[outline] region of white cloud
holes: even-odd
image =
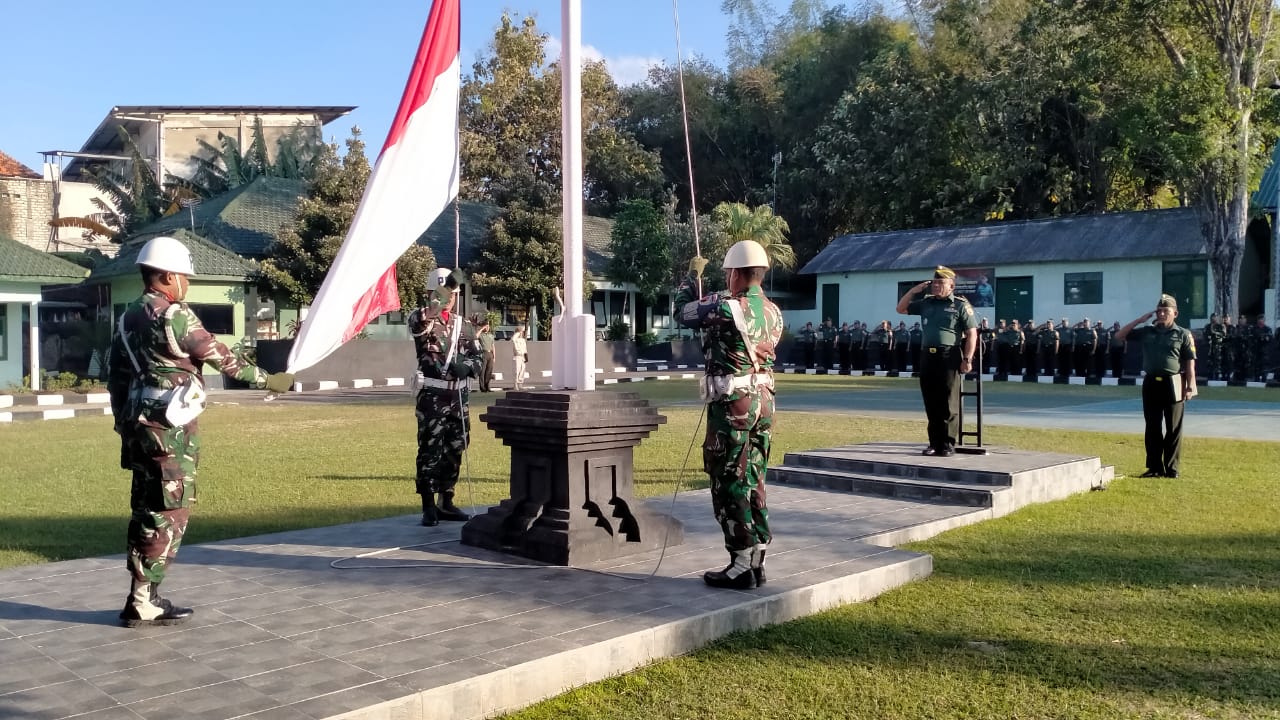
[[[655,56],[630,55],[608,56],[592,45],[583,45],[581,49],[583,60],[603,60],[615,82],[621,86],[636,84],[647,80],[649,68],[665,63],[663,58]],[[549,60],[558,62],[561,52],[561,40],[555,36],[549,36],[546,47],[546,53]]]

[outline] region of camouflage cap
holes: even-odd
[[[934,277],[936,279],[953,279],[956,277],[956,273],[950,268],[943,266],[938,266],[935,268]]]
[[[1175,298],[1168,294],[1162,294],[1157,304],[1157,308],[1162,307],[1166,307],[1176,311],[1177,309],[1177,302]]]

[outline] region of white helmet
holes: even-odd
[[[768,267],[770,263],[767,254],[764,249],[758,242],[750,240],[744,240],[736,243],[726,253],[722,266],[723,269],[762,267]]]
[[[452,269],[440,267],[432,272],[429,284],[429,290],[434,290],[446,287],[448,281],[452,273]]]
[[[190,251],[181,242],[174,238],[165,236],[160,236],[151,239],[143,246],[135,263],[160,270],[190,276],[195,275],[192,263]]]

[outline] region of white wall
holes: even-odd
[[[1157,258],[1127,261],[1019,264],[995,266],[997,294],[999,290],[999,279],[1005,277],[1031,277],[1033,281],[1032,319],[1039,323],[1051,318],[1056,323],[1065,316],[1072,325],[1087,316],[1093,322],[1101,320],[1109,327],[1114,320],[1124,324],[1155,307],[1162,288],[1163,259]],[[822,321],[822,288],[824,284],[840,284],[839,317],[834,319],[837,324],[859,320],[875,325],[887,318],[895,325],[908,317],[896,314],[899,282],[920,282],[932,276],[931,270],[822,274],[817,277],[815,309],[784,312],[784,321],[794,331],[810,321],[817,327]],[[1103,302],[1099,304],[1064,304],[1064,274],[1079,272],[1103,272]],[[1181,320],[1194,329],[1207,324],[1208,318],[1188,318],[1184,315]],[[979,315],[988,317],[992,325],[996,325],[995,308],[979,308]],[[1212,274],[1207,272],[1209,306],[1211,310],[1214,289]]]

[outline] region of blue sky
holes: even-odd
[[[395,110],[430,7],[430,0],[222,0],[217,3],[180,3],[143,0],[131,3],[109,3],[98,0],[45,0],[5,3],[6,52],[11,68],[1,84],[7,107],[0,114],[0,149],[39,172],[43,150],[78,150],[113,105],[356,105],[358,110],[326,127],[326,139],[344,139],[353,123],[361,128],[369,148],[380,148]],[[652,1],[582,0],[584,53],[605,59],[619,81],[639,80],[650,62],[675,60],[676,46],[671,4]],[[560,0],[462,0],[462,66],[466,74],[478,53],[485,50],[504,8],[517,17],[534,13],[540,28],[558,42],[560,35]],[[719,12],[720,0],[681,0],[680,17],[684,55],[700,54],[722,66],[728,18]]]

